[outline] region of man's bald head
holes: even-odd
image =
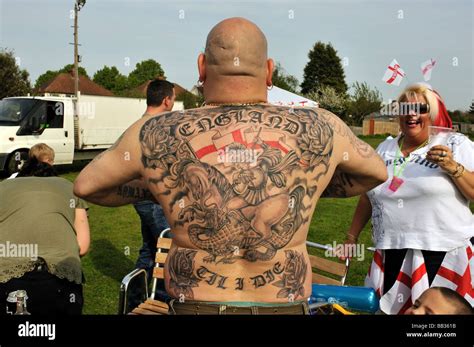
[[[247,76],[259,78],[265,77],[267,65],[267,43],[264,33],[253,23],[243,18],[228,18],[222,21],[212,28],[207,37],[205,52],[207,72],[220,76]]]
[[[203,84],[203,92],[206,103],[244,103],[267,102],[267,87],[272,85],[273,60],[267,58],[267,42],[264,34],[255,24],[243,18],[230,18],[220,22],[209,32],[206,43],[205,53],[201,53],[198,58],[199,79]]]

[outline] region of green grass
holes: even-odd
[[[89,221],[91,229],[91,248],[89,252],[82,260],[82,264],[86,279],[84,287],[85,301],[84,314],[117,314],[119,287],[122,278],[133,269],[141,244],[140,219],[131,205],[118,208],[108,208],[90,204]],[[349,227],[357,202],[357,197],[347,199],[321,199],[318,204],[309,229],[308,240],[324,244],[340,243],[344,240],[345,234]],[[352,260],[347,283],[349,285],[362,285],[369,265],[371,261],[372,253],[366,250],[365,257],[362,261]],[[73,165],[57,168],[60,176],[73,181],[85,163],[79,163]],[[367,247],[371,246],[371,238],[370,225],[367,225],[361,235],[359,241]],[[385,138],[384,137],[365,137],[364,140],[375,147]],[[322,254],[324,252],[317,251],[311,253]],[[474,203],[470,207],[474,212]]]

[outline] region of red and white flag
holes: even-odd
[[[396,60],[395,58],[388,67],[382,79],[385,82],[389,84],[393,84],[397,86],[399,86],[402,80],[405,76],[405,72],[400,68],[400,66]]]
[[[421,70],[425,81],[429,81],[431,78],[431,73],[435,65],[436,61],[434,59],[430,59],[426,61],[421,63]]]
[[[374,288],[380,298],[380,307],[381,311],[387,314],[403,314],[424,291],[430,287],[445,287],[450,288],[456,291],[462,296],[474,307],[474,246],[470,244],[447,252],[439,269],[431,285],[429,285],[426,269],[422,252],[418,250],[411,249],[407,251],[399,273],[395,282],[390,290],[383,295],[384,269],[384,250],[376,250],[365,281],[365,286]]]

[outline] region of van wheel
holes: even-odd
[[[12,153],[9,157],[8,162],[7,160],[6,172],[10,175],[14,173],[19,171],[28,158],[28,152],[24,150],[17,150]]]

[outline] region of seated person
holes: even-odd
[[[73,184],[62,178],[57,177],[52,166],[32,157],[22,168],[17,178],[0,182],[0,221],[0,240],[8,240],[8,253],[3,255],[0,265],[0,315],[6,314],[6,300],[9,293],[18,290],[27,290],[27,310],[33,315],[68,315],[81,314],[83,303],[81,257],[87,253],[90,242],[90,236],[85,203],[73,195]]]
[[[54,165],[55,153],[53,149],[49,146],[46,144],[42,143],[38,143],[30,148],[28,155],[28,159],[36,158],[39,162],[43,162],[48,164],[52,166]],[[14,178],[18,176],[19,172],[14,172],[11,176],[7,178],[10,179]]]
[[[433,287],[426,290],[405,313],[408,315],[420,315],[443,314],[470,315],[474,314],[474,310],[466,299],[457,292],[451,289],[444,287]]]

